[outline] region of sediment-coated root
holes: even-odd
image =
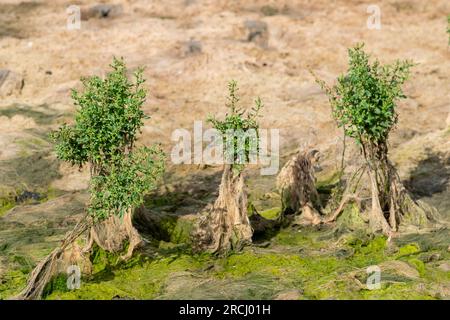
[[[87,215],[76,225],[74,229],[67,234],[59,247],[55,249],[43,260],[34,268],[30,275],[26,286],[22,291],[15,299],[30,300],[40,299],[46,286],[59,271],[58,264],[60,264],[67,254],[71,260],[75,255],[84,260],[86,259],[85,255],[89,252],[94,243],[103,249],[112,252],[120,252],[123,248],[125,241],[129,242],[127,253],[121,257],[125,260],[130,258],[133,253],[134,249],[142,243],[141,237],[132,224],[131,217],[131,209],[121,218],[113,216],[104,221],[95,222],[91,217]],[[88,243],[83,250],[79,250],[76,240],[89,230],[89,239]],[[72,251],[69,255],[70,248]]]
[[[365,199],[371,199],[370,203],[366,203],[369,226],[372,232],[380,232],[390,237],[402,225],[406,225],[410,224],[421,227],[433,222],[438,222],[439,217],[436,209],[420,201],[414,200],[401,181],[394,167],[387,159],[382,165],[374,166],[364,166],[359,169],[355,175],[350,179],[341,201],[337,209],[322,221],[328,223],[334,222],[350,202],[357,202],[360,210]],[[371,194],[366,194],[369,189]],[[360,179],[365,176],[367,179]]]
[[[302,225],[317,225],[322,223],[323,222],[323,218],[319,212],[309,203],[305,204],[305,206],[304,204],[300,210],[301,214],[300,215],[296,215],[293,221],[293,224]]]
[[[301,150],[292,157],[281,170],[277,178],[277,187],[280,192],[282,201],[282,209],[280,219],[284,219],[286,214],[291,214],[300,215],[303,217],[296,219],[301,224],[317,224],[321,223],[322,218],[317,208],[320,208],[320,200],[319,195],[315,186],[314,168],[314,164],[318,159],[318,150]]]
[[[30,300],[40,299],[46,286],[55,274],[58,262],[65,251],[70,246],[84,233],[92,226],[92,219],[86,215],[75,227],[75,228],[66,235],[59,247],[55,249],[43,260],[34,268],[30,275],[25,288],[13,299]]]
[[[90,228],[88,245],[82,250],[86,252],[91,249],[94,243],[104,250],[115,253],[123,251],[125,243],[128,242],[127,253],[121,257],[124,261],[125,260],[131,257],[135,249],[142,245],[143,241],[138,232],[133,225],[132,220],[132,211],[130,208],[122,218],[115,215],[112,215],[105,220],[95,224]]]
[[[233,249],[239,249],[244,246],[251,243],[253,233],[247,213],[247,208],[248,202],[244,182],[244,176],[242,172],[235,174],[231,165],[225,165],[219,190],[219,195],[212,207],[208,208],[205,214],[200,217],[193,234],[194,249],[201,251],[207,251],[215,253],[224,253]]]

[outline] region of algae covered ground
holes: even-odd
[[[400,244],[388,244],[383,236],[364,240],[350,238],[342,244],[333,244],[332,248],[329,241],[321,239],[312,231],[283,231],[274,237],[271,244],[267,248],[254,247],[223,258],[191,254],[183,247],[164,243],[150,256],[143,254],[126,263],[118,264],[116,258],[97,251],[95,258],[94,273],[88,278],[83,278],[80,290],[68,291],[65,277],[61,276],[53,281],[46,292],[46,299],[268,299],[279,298],[287,295],[291,299],[437,299],[448,298],[450,278],[448,270],[448,260],[450,255],[445,248],[422,248],[416,243]],[[24,284],[25,269],[9,273],[9,278],[0,288],[11,287],[2,293],[3,298]],[[367,266],[378,265],[382,271],[380,289],[370,290],[366,288]],[[433,236],[448,237],[448,232],[447,233]]]
[[[385,237],[365,238],[350,237],[340,243],[321,238],[321,233],[307,230],[284,230],[274,236],[267,247],[253,247],[223,258],[190,254],[184,247],[163,243],[151,258],[144,255],[124,265],[116,265],[105,256],[100,254],[96,261],[96,271],[90,279],[86,279],[79,290],[67,292],[65,281],[55,286],[46,298],[51,299],[251,299],[271,299],[278,298],[301,299],[436,299],[449,298],[450,282],[449,264],[450,254],[445,247],[427,247],[426,240],[422,243],[410,242],[406,239],[399,239],[397,243],[387,244]],[[367,266],[378,265],[381,270],[381,289],[368,290],[366,286]],[[439,238],[448,239],[449,235],[448,230],[443,230],[432,235],[423,235],[423,239]]]
[[[194,254],[191,249],[189,235],[192,229],[192,221],[205,205],[215,199],[220,178],[220,168],[171,168],[167,171],[161,186],[147,197],[145,207],[159,218],[160,233],[146,235],[146,229],[142,233],[148,242],[130,261],[123,262],[115,255],[96,249],[91,253],[92,269],[90,273],[82,276],[80,289],[67,290],[67,274],[60,274],[46,287],[44,299],[450,299],[450,231],[444,223],[440,228],[416,230],[400,233],[391,239],[381,236],[370,236],[355,208],[349,207],[335,225],[311,227],[291,226],[256,235],[253,244],[242,251],[219,257],[206,254]],[[10,299],[23,288],[30,272],[36,264],[58,245],[64,236],[82,216],[89,196],[85,190],[72,191],[52,189],[55,179],[59,179],[58,166],[48,166],[47,178],[24,174],[36,183],[34,190],[43,190],[43,197],[39,201],[5,202],[3,214],[0,218],[0,299]],[[248,176],[249,201],[266,219],[276,219],[280,212],[280,197],[274,188],[274,176],[263,177],[250,169]],[[448,189],[444,187],[442,192],[431,193],[420,198],[439,207],[443,220],[448,221],[450,211],[444,200],[448,198]],[[317,187],[322,197],[326,198],[335,184],[337,176],[325,166],[322,174],[318,175]],[[368,289],[367,279],[374,274],[367,271],[370,266],[377,266],[381,274],[381,286],[373,290]],[[427,177],[424,181],[414,181],[414,175],[409,179],[418,188],[422,182],[428,185],[434,171],[423,165],[417,179]],[[8,162],[7,166],[19,166],[29,157],[25,155],[13,162]],[[56,160],[50,156],[44,160],[53,164]],[[405,157],[401,152],[396,156],[411,160],[411,156]],[[437,170],[438,177],[447,171]],[[432,141],[440,142],[435,136]],[[38,176],[41,171],[32,172]]]
[[[358,230],[344,230],[338,226],[317,228],[293,227],[273,231],[256,239],[254,245],[222,257],[192,253],[189,243],[190,220],[168,215],[162,224],[166,229],[166,241],[153,239],[129,261],[123,263],[118,256],[96,249],[91,256],[93,264],[91,274],[82,277],[80,289],[67,290],[67,276],[62,274],[55,278],[45,289],[45,299],[448,299],[450,295],[450,253],[448,249],[449,229],[443,228],[402,235],[389,241],[383,236],[369,236]],[[37,243],[40,236],[47,240],[52,239],[52,234],[62,234],[51,227],[47,229],[27,229],[29,245],[8,243],[2,245],[2,258],[7,258],[10,269],[3,273],[0,284],[0,298],[5,299],[14,295],[24,286],[27,276],[36,261],[47,253],[52,245],[47,244],[43,249]],[[370,291],[366,283],[370,274],[366,269],[371,266],[379,266],[381,273],[381,287]],[[268,218],[275,218],[279,210],[275,207],[261,213]],[[353,213],[345,212],[343,217],[349,219]],[[18,238],[25,239],[25,234],[17,234]],[[16,251],[19,246],[24,251]]]
[[[146,236],[148,243],[129,261],[120,263],[119,255],[111,255],[97,249],[91,254],[92,272],[82,277],[80,290],[67,290],[67,275],[61,273],[45,289],[45,299],[450,299],[450,232],[445,223],[440,228],[415,230],[400,233],[391,239],[380,236],[369,236],[362,220],[352,207],[348,208],[335,225],[316,227],[288,227],[256,235],[253,245],[223,257],[192,253],[189,238],[193,220],[202,209],[216,198],[221,168],[185,166],[169,167],[159,188],[146,198],[145,207],[159,218],[160,233]],[[10,299],[24,287],[29,274],[36,264],[58,245],[65,235],[83,215],[88,198],[82,172],[65,167],[57,161],[46,138],[56,119],[52,118],[37,131],[27,130],[24,134],[39,138],[43,141],[38,151],[28,145],[20,145],[21,149],[14,157],[0,162],[3,171],[0,216],[0,299]],[[450,221],[448,175],[448,131],[444,131],[418,136],[395,150],[393,157],[413,194],[438,208],[444,221]],[[275,176],[260,176],[257,171],[249,170],[247,185],[251,204],[267,219],[276,219],[280,212],[280,197],[275,188]],[[332,156],[325,153],[322,170],[318,175],[317,188],[325,200],[338,180],[333,165],[326,165]],[[381,273],[381,287],[370,291],[366,280],[374,274],[367,272],[370,266],[377,266]],[[26,189],[40,194],[38,199],[20,197]],[[12,119],[24,110],[17,107],[5,117]],[[419,148],[426,144],[428,149]]]

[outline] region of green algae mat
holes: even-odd
[[[82,278],[80,288],[75,290],[67,290],[67,277],[63,274],[55,278],[48,286],[45,293],[45,299],[274,299],[278,298],[299,299],[448,299],[450,287],[450,253],[442,239],[448,239],[450,230],[444,229],[428,233],[405,235],[389,242],[385,237],[364,237],[354,234],[349,234],[334,241],[332,235],[323,230],[288,229],[280,231],[272,237],[245,249],[241,252],[222,257],[192,254],[186,245],[160,242],[158,247],[146,248],[127,263],[120,262],[117,256],[96,249],[92,257],[93,263],[92,275]],[[14,256],[16,269],[4,272],[0,285],[0,298],[5,299],[17,293],[23,286],[32,263],[22,256]],[[371,266],[379,266],[381,285],[376,289],[368,289],[367,280],[370,275],[366,269]]]

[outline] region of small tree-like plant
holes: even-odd
[[[27,287],[21,294],[22,298],[39,298],[46,284],[53,275],[56,261],[60,258],[66,248],[72,244],[76,239],[89,229],[90,240],[86,250],[95,242],[103,249],[116,252],[122,250],[126,241],[128,245],[128,253],[122,258],[128,258],[141,240],[131,221],[132,209],[142,204],[145,193],[154,188],[157,180],[162,174],[164,167],[164,158],[159,146],[135,148],[137,137],[145,117],[142,108],[147,93],[142,86],[144,82],[141,69],[134,73],[135,83],[131,82],[127,77],[127,70],[123,59],[114,59],[111,72],[103,79],[97,76],[82,79],[84,90],[80,92],[73,90],[72,97],[77,108],[74,125],[64,125],[51,135],[56,143],[56,153],[58,158],[78,166],[90,166],[90,201],[88,205],[86,217],[67,235],[60,248],[55,249],[45,260],[40,263],[32,273]]]
[[[433,216],[434,210],[413,200],[403,186],[395,169],[388,158],[388,138],[398,121],[397,101],[405,96],[402,90],[403,83],[408,79],[413,62],[407,61],[398,61],[391,65],[383,65],[377,60],[371,63],[368,55],[363,50],[363,44],[359,44],[349,50],[349,67],[347,73],[339,77],[335,86],[329,87],[322,80],[317,80],[327,94],[332,107],[332,113],[339,127],[343,128],[345,135],[355,140],[360,149],[365,161],[365,166],[354,174],[361,176],[366,172],[369,178],[371,193],[371,208],[369,216],[370,225],[374,231],[381,230],[384,234],[389,234],[397,229],[400,222],[407,220],[416,224],[422,225]],[[349,179],[359,183],[361,178]],[[347,190],[356,190],[358,186],[353,186]],[[338,213],[334,212],[332,219],[336,218]],[[345,200],[356,197],[344,197]]]
[[[57,157],[74,165],[82,166],[89,165],[91,177],[90,189],[91,198],[88,210],[91,216],[98,222],[92,228],[90,234],[90,244],[95,242],[104,249],[110,251],[120,251],[125,241],[128,240],[128,257],[132,252],[133,248],[140,243],[140,237],[131,224],[131,210],[142,203],[144,193],[155,187],[155,181],[160,175],[163,169],[162,154],[157,147],[143,147],[136,149],[135,144],[145,116],[142,107],[146,97],[146,92],[143,86],[142,68],[134,73],[135,84],[127,78],[127,70],[123,60],[114,59],[111,72],[103,79],[97,76],[82,79],[84,90],[80,92],[73,90],[72,97],[78,109],[73,126],[64,125],[52,135],[56,143]]]
[[[253,234],[248,215],[248,200],[244,182],[244,168],[259,147],[258,123],[257,119],[260,111],[263,106],[259,97],[255,101],[255,106],[249,111],[242,109],[238,106],[239,101],[238,90],[236,81],[231,81],[228,85],[229,96],[227,106],[229,110],[223,121],[214,117],[209,117],[208,121],[222,134],[223,150],[225,162],[218,197],[215,202],[200,219],[197,227],[194,232],[194,242],[197,250],[204,250],[216,253],[225,253],[230,250],[238,249],[247,244],[251,243]]]

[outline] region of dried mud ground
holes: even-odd
[[[6,0],[0,2],[0,68],[12,70],[24,78],[24,89],[0,99],[0,299],[10,298],[24,286],[28,274],[35,264],[54,248],[82,215],[87,199],[87,173],[58,162],[47,134],[63,123],[72,121],[74,107],[69,96],[71,87],[79,87],[79,77],[105,73],[113,56],[123,56],[132,70],[144,65],[149,95],[143,110],[152,117],[145,124],[140,143],[147,144],[158,142],[170,153],[172,131],[177,128],[192,130],[194,120],[205,120],[208,114],[223,115],[227,80],[239,81],[243,105],[248,105],[259,95],[265,104],[261,127],[280,129],[282,165],[301,144],[315,146],[323,155],[317,185],[323,193],[333,184],[341,147],[341,135],[330,116],[328,101],[309,75],[308,67],[330,82],[347,68],[346,48],[360,41],[365,41],[367,50],[385,62],[401,59],[411,59],[418,63],[405,87],[407,98],[399,104],[399,123],[391,138],[390,154],[405,184],[414,197],[438,207],[444,221],[450,222],[450,49],[446,30],[449,1],[378,1],[381,11],[382,30],[368,30],[366,26],[368,2],[362,1],[166,1],[115,1],[122,7],[118,14],[107,18],[83,20],[80,30],[69,31],[65,28],[70,1],[27,1]],[[221,258],[192,254],[186,241],[192,219],[206,204],[214,200],[220,178],[220,168],[194,165],[174,166],[169,163],[168,170],[159,188],[148,196],[145,206],[164,220],[165,235],[152,242],[127,263],[118,263],[117,256],[94,251],[92,275],[83,277],[80,290],[68,291],[64,276],[56,278],[45,292],[45,299],[436,299],[450,299],[450,231],[445,224],[440,228],[406,231],[389,241],[382,236],[368,237],[362,231],[345,229],[345,224],[324,228],[288,228],[255,239],[255,244],[242,252]],[[280,200],[275,188],[275,176],[260,176],[255,168],[248,171],[248,187],[252,204],[266,217],[275,218],[280,209]],[[381,289],[368,291],[366,267],[377,264],[381,270]],[[264,41],[250,41],[246,21],[265,21]],[[84,9],[90,9],[92,1],[76,1]],[[32,192],[35,197],[21,198],[25,191]],[[356,153],[347,152],[348,161],[352,162]],[[348,211],[344,217],[353,218]]]

